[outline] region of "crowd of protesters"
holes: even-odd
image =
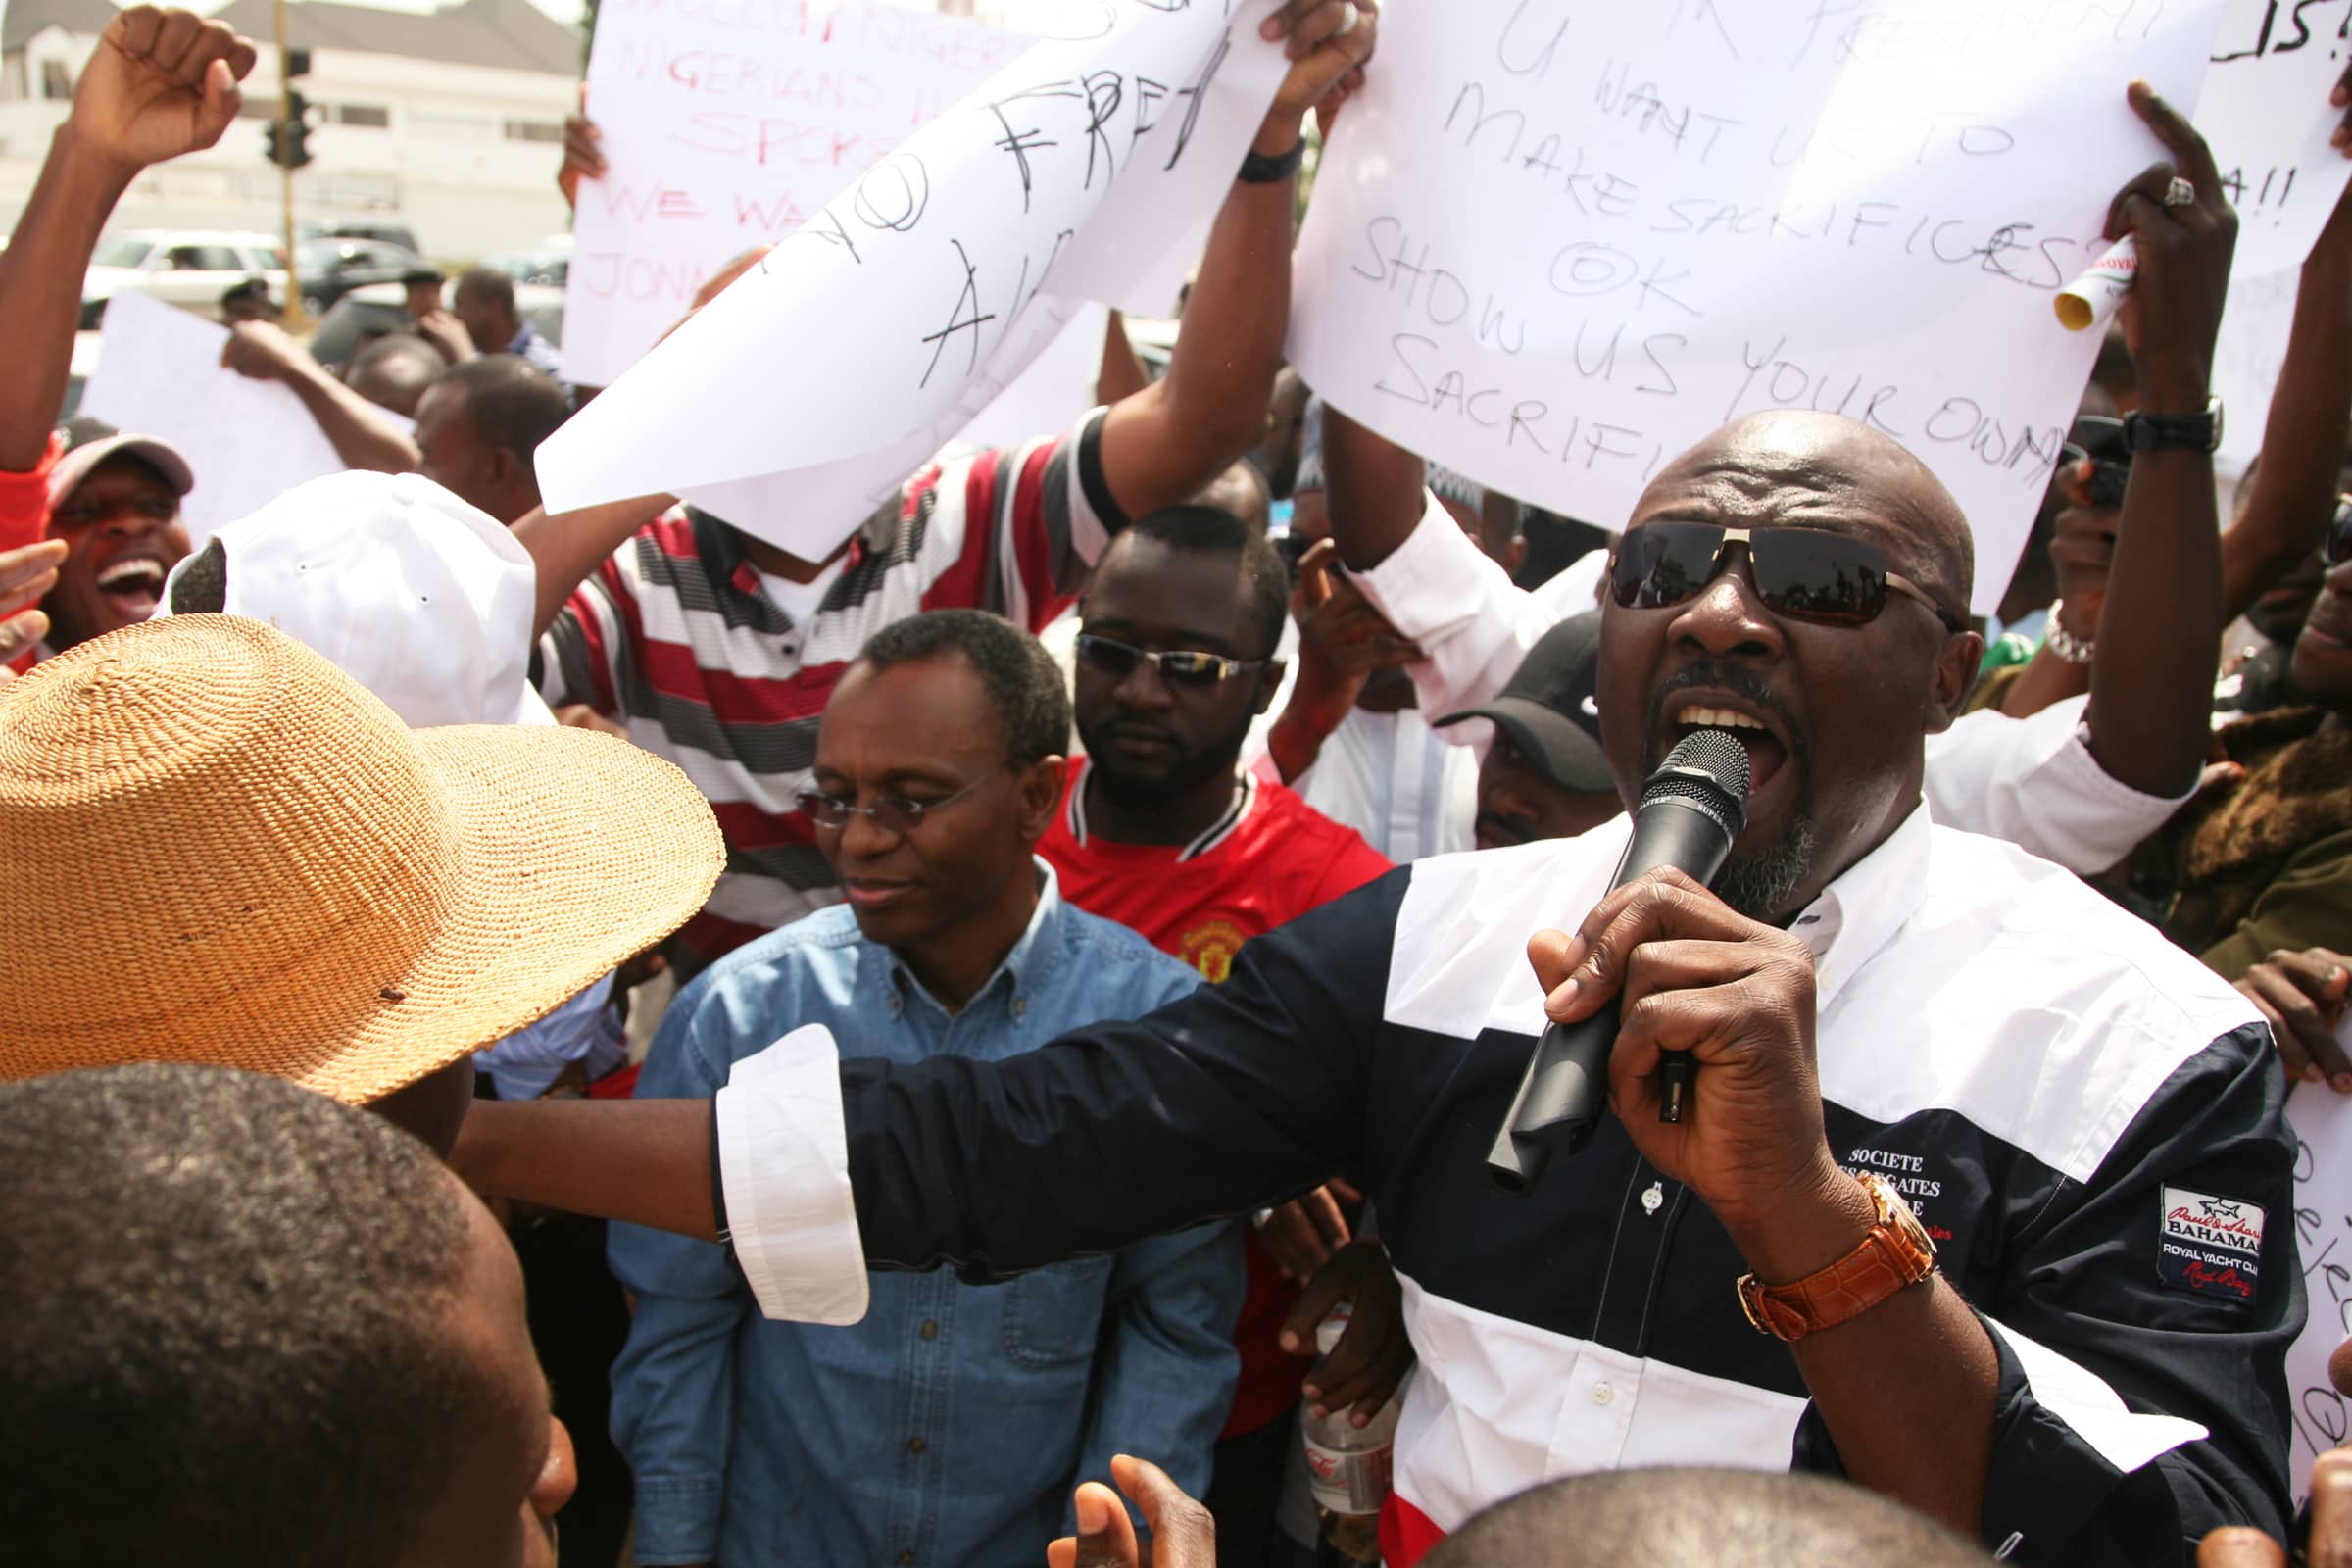
[[[1851,1562],[2239,1565],[2352,1561],[2352,1448],[2290,1474],[2287,1349],[2325,1303],[2306,1289],[2288,1097],[2352,1093],[2352,196],[2309,256],[2259,458],[2220,518],[2210,384],[2236,222],[2197,129],[2139,83],[2128,102],[2171,156],[2115,197],[2140,268],[1998,618],[1971,615],[1975,538],[1944,486],[1893,438],[1838,416],[1783,411],[1735,421],[1665,463],[1627,517],[1563,519],[1432,465],[1314,394],[1283,361],[1302,125],[1375,70],[1376,5],[1290,0],[1264,25],[1288,72],[1211,227],[1163,373],[1147,373],[1112,316],[1096,407],[1019,446],[946,449],[823,560],[668,496],[550,514],[532,454],[586,400],[496,272],[416,277],[408,325],[330,369],[241,298],[223,365],[288,386],[348,466],[197,541],[181,514],[211,457],[84,418],[60,424],[84,268],[119,197],[150,167],[218,140],[256,51],[219,21],[142,4],[110,23],[0,263],[16,370],[0,386],[0,1559],[100,1565],[1001,1564],[1100,1568]],[[1592,1143],[1523,1196],[1488,1183],[1484,1162],[1540,1035],[1616,1018]],[[1727,738],[1747,762],[1744,809],[1720,875],[1614,877],[1647,780],[1692,736]],[[568,198],[604,172],[601,130],[576,117],[558,180]]]

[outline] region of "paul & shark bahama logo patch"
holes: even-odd
[[[2251,1202],[2167,1186],[2162,1188],[2159,1238],[2159,1271],[2164,1283],[2177,1289],[2251,1305],[2257,1289],[2266,1212]]]

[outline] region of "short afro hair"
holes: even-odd
[[[1782,1568],[1794,1564],[1902,1564],[1906,1568],[1965,1568],[1991,1563],[1986,1551],[1919,1512],[1843,1481],[1817,1476],[1726,1469],[1665,1468],[1591,1473],[1537,1487],[1490,1507],[1445,1541],[1424,1559],[1428,1568],[1478,1568],[1497,1562],[1532,1568]]]
[[[1173,552],[1237,558],[1243,569],[1247,606],[1259,631],[1258,657],[1271,658],[1279,647],[1289,612],[1290,574],[1280,552],[1264,535],[1225,509],[1189,503],[1160,509],[1135,521],[1130,531],[1135,538],[1153,542]]]
[[[218,1068],[153,1063],[65,1073],[0,1086],[0,1185],[14,1207],[0,1241],[9,1302],[0,1322],[0,1536],[11,1561],[103,1565],[254,1562],[280,1568],[390,1568],[416,1555],[416,1532],[471,1452],[469,1435],[501,1402],[492,1373],[447,1325],[472,1244],[463,1191],[422,1144],[381,1119],[274,1078]]]
[[[1069,699],[1059,667],[1034,635],[1003,617],[979,610],[954,609],[929,612],[897,621],[867,639],[858,661],[878,671],[959,653],[980,679],[998,718],[1009,765],[1018,770],[1066,750],[1071,723]]]
[[[498,269],[477,266],[466,270],[458,276],[454,293],[456,297],[482,300],[512,312],[517,309],[514,277]]]
[[[433,383],[463,392],[465,416],[485,443],[505,450],[528,465],[538,447],[569,417],[570,396],[561,382],[520,357],[503,354],[480,356],[447,369]]]

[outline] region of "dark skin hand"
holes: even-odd
[[[1425,658],[1417,645],[1401,637],[1352,581],[1330,571],[1339,555],[1339,544],[1328,538],[1315,541],[1300,560],[1298,581],[1292,598],[1293,616],[1299,628],[1298,672],[1289,702],[1268,735],[1269,751],[1285,783],[1291,783],[1312,766],[1322,745],[1351,710],[1375,671],[1402,668]]]
[[[1214,1521],[1205,1506],[1184,1493],[1159,1466],[1126,1455],[1116,1455],[1110,1463],[1118,1494],[1098,1482],[1082,1483],[1074,1493],[1073,1509],[1079,1536],[1056,1539],[1047,1547],[1048,1568],[1216,1568]],[[1148,1544],[1139,1539],[1121,1492],[1141,1509],[1152,1535]]]
[[[48,539],[12,550],[0,551],[0,683],[14,676],[4,665],[40,642],[49,632],[49,618],[37,606],[58,580],[58,568],[69,553],[65,540]]]
[[[1312,1414],[1319,1419],[1335,1408],[1351,1408],[1351,1424],[1366,1427],[1392,1397],[1415,1358],[1402,1317],[1401,1291],[1384,1249],[1368,1238],[1345,1245],[1317,1271],[1285,1320],[1279,1339],[1284,1349],[1294,1354],[1313,1354],[1316,1327],[1342,1302],[1351,1303],[1350,1316],[1333,1351],[1308,1376],[1300,1389]]]
[[[2223,625],[2223,564],[2209,452],[2174,449],[2137,454],[2123,502],[2118,539],[2088,669],[2065,665],[2046,647],[2035,656],[2004,710],[2015,715],[2088,687],[2092,754],[2109,776],[2147,795],[2179,795],[2194,785],[2208,745],[2214,648]],[[2142,82],[2133,82],[2128,101],[2171,154],[2127,184],[2111,206],[2105,237],[2134,236],[2140,270],[2119,317],[2137,370],[2142,415],[2184,416],[2204,411],[2237,226],[2211,153],[2194,127]],[[2190,204],[2167,207],[2163,196],[2177,173],[2197,192]],[[2100,714],[2123,715],[2125,721],[2099,724]]]
[[[2289,1082],[2327,1083],[2338,1093],[2352,1094],[2352,1062],[2338,1039],[2352,986],[2352,959],[2325,947],[2298,952],[2279,950],[2250,968],[2235,984],[2268,1021]]]
[[[1252,1222],[1256,1238],[1288,1282],[1308,1280],[1338,1250],[1348,1245],[1352,1234],[1349,1211],[1360,1206],[1360,1196],[1345,1183],[1336,1181],[1269,1210],[1263,1223]]]

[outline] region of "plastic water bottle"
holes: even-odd
[[[1398,1400],[1394,1397],[1366,1427],[1354,1426],[1350,1407],[1332,1408],[1324,1417],[1302,1414],[1300,1428],[1316,1504],[1326,1515],[1326,1539],[1321,1560],[1327,1563],[1378,1563],[1377,1522],[1392,1488],[1394,1438],[1399,1414]],[[1344,1302],[1316,1328],[1317,1367],[1321,1366],[1337,1345],[1348,1322],[1349,1308]]]

